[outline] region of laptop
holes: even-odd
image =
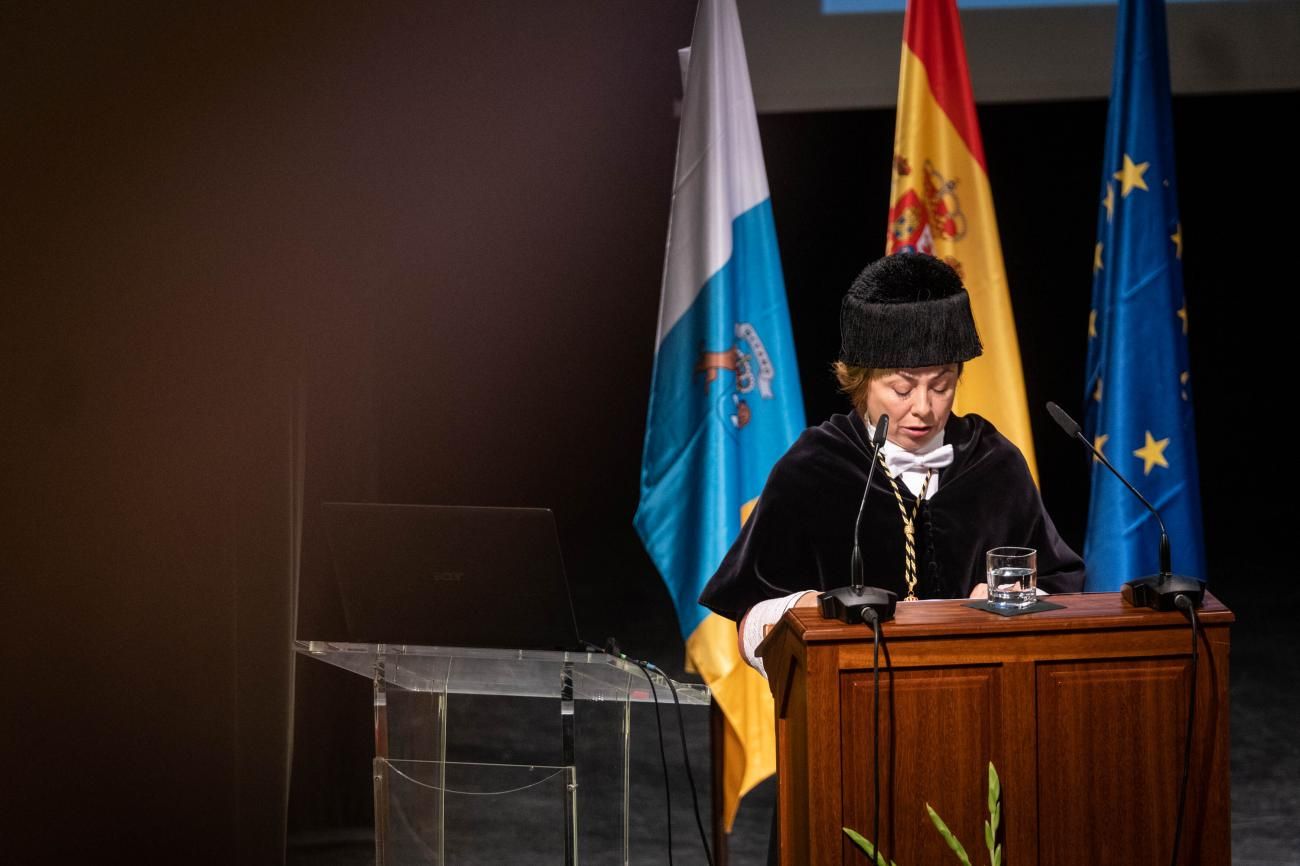
[[[581,650],[581,646],[553,513],[548,509],[332,502],[322,504],[328,543],[345,615],[348,641],[371,643],[536,650]]]

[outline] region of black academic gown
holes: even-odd
[[[872,451],[863,419],[857,413],[835,416],[819,426],[807,429],[773,468],[754,511],[699,599],[701,604],[736,621],[758,602],[806,589],[827,590],[848,584],[854,528]],[[945,444],[953,445],[954,462],[940,471],[936,495],[922,502],[916,521],[918,598],[964,598],[986,578],[985,552],[996,546],[1022,546],[1037,549],[1038,586],[1049,593],[1083,591],[1084,563],[1061,539],[1043,505],[1022,453],[981,416],[953,414],[945,427]],[[906,596],[903,523],[897,500],[882,467],[876,469],[860,532],[866,583]],[[900,480],[899,488],[910,514],[916,499]]]

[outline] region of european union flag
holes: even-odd
[[[1206,579],[1188,349],[1188,320],[1181,261],[1183,239],[1177,204],[1165,12],[1162,0],[1121,0],[1101,191],[1088,345],[1085,428],[1094,443],[1163,515],[1171,541],[1173,571]],[[1159,528],[1144,507],[1098,462],[1093,461],[1086,552],[1089,591],[1116,590],[1127,580],[1158,572]]]

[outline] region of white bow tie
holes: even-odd
[[[921,454],[903,450],[892,451],[885,453],[886,464],[893,475],[897,476],[908,471],[924,471],[932,469],[941,469],[948,466],[953,462],[954,456],[953,447],[949,445],[944,445],[931,451]]]

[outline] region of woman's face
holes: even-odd
[[[868,420],[874,427],[881,414],[887,414],[890,420],[887,438],[906,450],[917,450],[943,429],[951,412],[957,383],[957,364],[950,365],[894,370],[872,378],[868,383],[866,404]]]

